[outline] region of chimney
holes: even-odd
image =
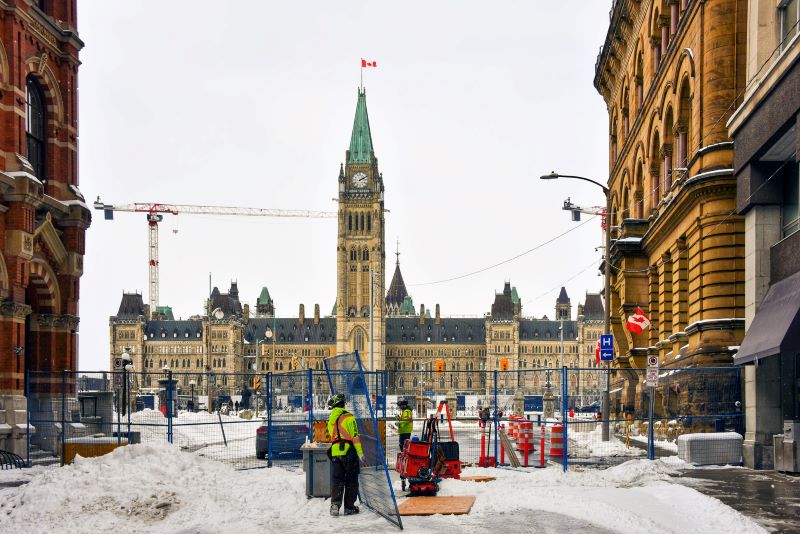
[[[314,324],[317,325],[320,323],[320,309],[319,304],[315,304],[314,311]]]
[[[440,312],[440,305],[437,303],[435,307],[435,324],[438,325],[441,323]]]
[[[248,324],[250,316],[250,311],[249,304],[245,303],[243,306],[243,322],[245,325]]]
[[[424,304],[421,304],[420,306],[419,323],[420,325],[424,325],[425,321],[425,308]]]
[[[301,303],[299,306],[299,314],[298,321],[300,324],[304,323],[305,316],[304,309],[304,304]]]

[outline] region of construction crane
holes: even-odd
[[[572,220],[575,222],[580,221],[580,215],[581,213],[601,216],[601,227],[605,232],[606,226],[606,220],[607,216],[605,207],[601,206],[591,206],[587,208],[583,208],[572,204],[569,196],[563,203],[562,210],[569,211],[572,213]]]
[[[158,225],[163,219],[163,214],[169,214],[176,215],[180,214],[277,217],[292,218],[334,218],[338,216],[336,212],[300,210],[291,210],[218,206],[186,205],[157,203],[109,204],[104,204],[98,196],[94,204],[95,209],[104,211],[105,220],[113,220],[113,212],[130,212],[145,213],[148,224],[149,240],[149,256],[148,260],[149,276],[149,302],[151,313],[155,311],[159,304],[159,258]]]

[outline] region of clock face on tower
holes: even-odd
[[[367,184],[368,178],[366,174],[362,172],[358,172],[352,176],[352,183],[355,187],[360,188],[364,188]]]

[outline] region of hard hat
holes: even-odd
[[[333,408],[339,406],[343,407],[345,403],[345,395],[340,393],[332,395],[328,398],[327,404],[329,408]]]

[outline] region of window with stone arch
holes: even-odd
[[[665,115],[663,133],[663,143],[661,151],[663,168],[663,176],[662,180],[664,189],[662,194],[665,195],[671,190],[673,179],[673,142],[674,114],[671,104],[667,109]]]
[[[690,136],[691,129],[692,105],[689,79],[687,75],[683,80],[680,86],[679,97],[678,117],[675,125],[676,135],[676,151],[675,168],[688,169],[688,159],[691,153],[691,144],[692,140]]]
[[[652,135],[652,140],[650,150],[650,171],[652,179],[652,206],[655,210],[663,194],[661,190],[659,177],[660,177],[660,137],[658,132],[656,129]]]
[[[42,182],[46,182],[46,147],[47,143],[46,136],[46,106],[43,93],[38,83],[33,77],[29,76],[26,82],[26,142],[27,158],[33,167],[35,174]]]
[[[356,329],[353,336],[353,350],[358,352],[363,353],[365,345],[365,335],[360,329]]]

